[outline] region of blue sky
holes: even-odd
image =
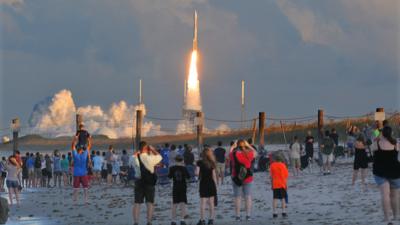
[[[262,110],[273,116],[298,116],[315,114],[318,108],[323,108],[331,115],[358,115],[374,110],[378,105],[392,111],[400,108],[400,65],[399,61],[400,43],[400,3],[396,0],[346,0],[324,1],[292,0],[213,1],[209,0],[86,0],[79,1],[29,0],[0,0],[0,50],[1,112],[0,127],[8,126],[10,119],[18,115],[26,124],[35,103],[63,89],[71,90],[76,105],[81,106],[93,104],[108,108],[111,103],[124,100],[132,104],[137,102],[138,79],[142,78],[145,86],[144,95],[149,114],[161,117],[180,117],[183,94],[183,81],[188,69],[188,60],[192,43],[192,24],[193,10],[197,8],[199,15],[199,41],[200,57],[199,72],[204,112],[210,118],[240,119],[240,80],[247,80],[247,115],[252,116]]]

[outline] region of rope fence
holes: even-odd
[[[241,120],[218,118],[214,118],[205,116],[203,119],[203,132],[206,134],[217,134],[242,131],[249,131],[258,129],[259,117],[249,118]],[[173,135],[185,133],[178,131],[186,120],[181,118],[164,118],[159,116],[149,115],[143,116],[143,130],[148,133],[143,136]],[[98,133],[102,131],[102,128],[106,128],[111,133],[117,134],[112,138],[121,137],[120,133],[128,137],[132,137],[136,135],[136,119],[128,120],[94,120],[84,121],[86,127],[90,130],[91,126],[95,126],[98,130],[93,132]],[[297,117],[274,117],[270,116],[265,118],[266,128],[277,129],[283,126],[288,130],[307,127],[312,128],[316,127],[318,123],[317,114]],[[54,137],[54,133],[58,133],[66,135],[62,131],[69,132],[71,137],[75,130],[75,123],[64,125],[54,125],[43,127],[24,124],[19,128],[19,136],[34,135],[39,135],[43,137]],[[374,120],[374,113],[367,113],[360,115],[350,115],[352,116],[325,114],[324,117],[327,126],[338,123],[351,123],[360,120]],[[386,112],[386,119],[390,121],[394,121],[395,125],[400,126],[400,111],[393,111],[391,112]],[[0,129],[0,137],[12,137],[12,127],[4,127]],[[188,133],[195,133],[195,128],[194,130]]]

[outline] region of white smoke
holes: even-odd
[[[2,143],[5,144],[10,142],[10,138],[6,136],[5,136],[3,137],[2,138]]]
[[[136,110],[142,109],[145,115],[146,111],[144,105],[128,105],[124,100],[117,103],[113,103],[109,109],[105,111],[99,106],[93,105],[84,106],[76,108],[71,91],[67,90],[62,90],[51,97],[46,99],[36,104],[30,117],[29,124],[31,128],[31,133],[40,134],[45,134],[52,137],[63,136],[71,136],[75,130],[75,117],[77,113],[82,114],[85,128],[91,133],[105,135],[112,138],[132,137],[136,132]],[[162,134],[160,125],[155,125],[152,121],[143,123],[143,136],[156,135]]]
[[[216,128],[215,127],[215,131],[219,133],[223,133],[231,131],[231,128],[226,124],[223,123],[221,124]]]

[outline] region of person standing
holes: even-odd
[[[174,166],[170,167],[168,177],[173,180],[173,188],[172,195],[173,199],[171,212],[172,220],[171,225],[177,225],[176,218],[176,211],[178,207],[180,208],[181,218],[180,225],[186,225],[185,218],[186,214],[187,196],[187,187],[186,180],[191,178],[186,168],[183,164],[183,157],[178,154],[175,158]]]
[[[107,183],[110,187],[112,184],[112,167],[114,160],[113,154],[114,155],[113,151],[113,147],[114,146],[110,145],[107,152],[105,154],[106,167],[107,173]]]
[[[103,158],[100,154],[100,150],[99,152],[98,150],[93,158],[93,170],[95,178],[94,180],[99,184],[101,184],[101,174],[103,162]]]
[[[215,158],[217,163],[217,168],[216,172],[217,176],[217,185],[222,185],[224,182],[226,162],[226,149],[222,147],[222,142],[220,141],[217,142],[218,146],[214,151]]]
[[[194,164],[195,158],[194,154],[193,154],[191,146],[186,145],[183,155],[185,167],[186,167],[190,175],[192,181],[196,180],[195,179],[195,168]]]
[[[290,159],[293,172],[294,176],[298,176],[300,171],[300,160],[302,148],[300,142],[299,144],[298,137],[294,135],[293,142],[290,146]]]
[[[29,152],[27,152],[25,156],[25,157],[22,158],[22,181],[21,186],[25,188],[26,188],[30,187],[28,186],[29,180],[29,172],[27,164],[27,162],[29,159]]]
[[[205,147],[201,155],[201,159],[197,163],[196,172],[195,172],[199,179],[200,206],[200,219],[197,225],[205,225],[205,212],[206,204],[208,204],[209,216],[208,225],[214,224],[215,214],[215,208],[217,193],[217,189],[216,184],[217,180],[216,169],[216,164],[215,157],[213,152],[210,147]]]
[[[314,142],[315,140],[313,136],[312,135],[311,131],[308,131],[307,134],[305,141],[305,147],[306,155],[309,163],[310,173],[312,170],[312,168],[314,160]]]
[[[40,187],[41,185],[42,174],[41,165],[41,156],[38,151],[35,156],[34,165],[34,172],[35,174],[34,179],[34,183],[33,183],[35,188]]]
[[[329,175],[331,172],[331,163],[333,160],[333,151],[335,147],[335,145],[332,139],[328,130],[326,132],[325,130],[325,135],[322,141],[321,148],[322,157],[323,165],[323,175]]]
[[[252,194],[253,176],[252,165],[257,154],[255,149],[247,142],[243,140],[239,140],[238,142],[233,144],[230,151],[230,160],[232,173],[231,173],[234,197],[235,199],[235,211],[236,221],[241,221],[240,211],[241,205],[242,193],[245,199],[246,221],[251,221],[252,200]]]
[[[339,134],[338,136],[337,132],[335,128],[332,128],[331,131],[330,136],[332,139],[336,147],[337,146],[339,145]]]
[[[21,167],[17,160],[15,156],[10,156],[6,165],[5,166],[7,173],[6,185],[8,189],[10,205],[13,205],[13,195],[15,195],[17,205],[18,207],[20,202],[19,199],[19,187],[20,185],[18,175],[21,171]]]
[[[61,165],[61,161],[60,154],[58,150],[57,149],[54,153],[53,161],[54,179],[54,187],[56,187],[58,183],[58,186],[60,188],[61,188],[62,172]]]
[[[45,157],[45,176],[47,176],[47,184],[44,184],[49,188],[51,187],[50,183],[53,175],[52,164],[53,162],[48,154],[46,154]]]
[[[400,163],[398,160],[398,149],[396,152],[396,140],[392,136],[392,128],[389,126],[384,126],[382,130],[381,134],[373,145],[372,149],[374,150],[373,163],[373,170],[374,178],[376,183],[379,187],[381,195],[382,200],[382,204],[384,215],[384,220],[390,223],[390,210],[393,216],[393,220],[399,220],[399,200],[400,178]]]
[[[355,156],[353,165],[353,169],[352,186],[354,186],[358,175],[360,169],[361,171],[361,182],[363,190],[366,190],[365,178],[366,178],[368,166],[368,160],[367,149],[364,137],[361,134],[357,139],[355,143]]]
[[[29,157],[26,163],[27,164],[29,180],[28,181],[28,187],[34,187],[35,185],[34,180],[35,180],[34,163],[35,159],[33,153],[30,153]]]
[[[63,179],[64,187],[67,187],[68,185],[68,180],[69,166],[69,162],[64,153],[61,158],[62,158],[60,164],[61,164],[61,168]]]
[[[75,204],[76,204],[78,196],[78,192],[81,186],[83,186],[82,187],[84,191],[84,200],[85,204],[88,204],[88,194],[89,180],[87,174],[87,166],[89,151],[88,149],[84,150],[83,147],[78,148],[77,150],[73,147],[72,151],[73,163],[73,200]]]
[[[160,153],[162,157],[162,163],[164,167],[169,168],[169,159],[170,147],[169,143],[167,143],[163,146],[165,147],[161,149]]]
[[[135,169],[135,176],[137,180],[135,181],[134,198],[134,205],[132,209],[134,224],[137,225],[139,224],[140,207],[146,200],[147,210],[147,224],[150,225],[152,224],[153,213],[154,209],[155,187],[157,181],[157,177],[155,173],[155,166],[161,162],[162,158],[160,154],[151,146],[147,145],[147,142],[141,141],[139,151],[134,154],[133,162]]]
[[[121,172],[126,173],[128,172],[129,167],[129,163],[130,157],[127,153],[127,150],[123,149],[121,159]]]
[[[272,161],[270,167],[271,189],[272,187],[273,193],[273,201],[272,205],[273,211],[273,218],[277,218],[278,216],[277,212],[276,211],[279,200],[281,203],[282,213],[282,217],[287,217],[286,208],[286,203],[285,199],[287,198],[287,179],[289,175],[288,170],[284,162],[284,160],[282,156],[277,152],[277,153],[272,154]]]

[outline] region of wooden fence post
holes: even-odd
[[[266,116],[265,112],[259,112],[259,129],[258,138],[259,148],[264,147],[265,143],[264,134],[265,128],[265,124]]]
[[[140,147],[140,143],[142,138],[142,128],[143,118],[143,114],[142,110],[137,110],[136,113],[136,142],[135,147],[137,151],[138,151]]]
[[[16,118],[12,120],[12,124],[11,125],[13,133],[13,153],[15,154],[18,149],[19,130],[20,126],[19,122],[19,118]]]
[[[202,153],[203,143],[203,113],[201,112],[197,112],[196,117],[196,128],[197,140],[198,154],[200,157],[201,151]]]

